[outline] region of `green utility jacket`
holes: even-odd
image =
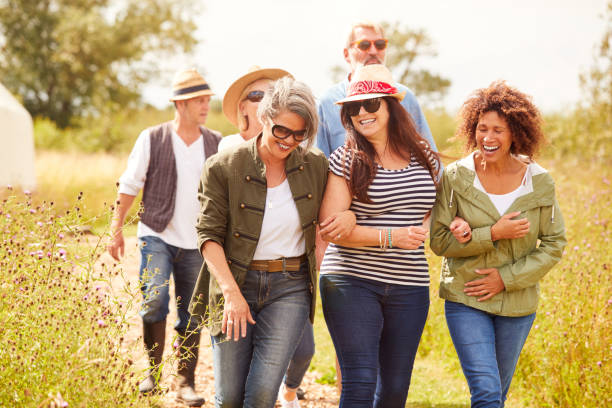
[[[196,227],[198,235],[198,246],[200,250],[206,241],[213,240],[223,247],[230,270],[239,287],[244,283],[247,269],[253,258],[261,230],[266,201],[267,185],[265,167],[257,152],[257,141],[261,135],[240,145],[236,148],[222,151],[206,160],[198,193],[201,209]],[[300,218],[305,237],[306,254],[309,262],[311,301],[310,319],[313,320],[316,300],[316,283],[315,236],[319,209],[327,180],[328,162],[324,155],[318,150],[306,151],[299,145],[288,157],[286,163],[286,174]],[[212,335],[220,335],[223,310],[223,296],[217,281],[210,274],[205,262],[200,272],[190,304],[190,313],[205,319]]]
[[[539,295],[539,280],[559,261],[566,242],[564,224],[555,193],[553,180],[547,171],[535,163],[530,163],[527,168],[525,182],[529,192],[517,198],[506,213],[520,211],[518,218],[528,218],[531,228],[526,236],[516,239],[505,239],[491,242],[491,227],[502,217],[484,192],[474,187],[475,172],[473,154],[449,165],[445,170],[432,214],[430,246],[434,253],[444,257],[440,282],[440,297],[497,315],[508,316],[523,316],[536,312]],[[498,268],[506,289],[487,301],[478,302],[476,297],[464,295],[464,283],[484,277],[475,273],[475,269]],[[464,244],[459,243],[449,230],[449,226],[456,215],[468,222],[472,230],[472,239]]]

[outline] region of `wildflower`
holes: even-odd
[[[29,196],[30,194],[31,196],[31,191],[29,190],[24,190],[23,192],[24,194]]]
[[[98,319],[97,321],[98,327],[105,327],[107,326],[106,322],[102,319]]]
[[[29,210],[30,214],[32,214],[36,213],[36,210],[35,209],[31,209]]]
[[[13,188],[13,186],[9,184],[8,183],[7,188],[8,190],[12,190]]]
[[[58,236],[61,240],[62,239],[66,236],[62,233],[59,233]]]
[[[609,185],[610,185],[610,181],[605,177],[604,176],[602,180],[604,184]]]
[[[602,362],[600,361],[597,362],[598,367],[601,367],[602,366]]]
[[[575,251],[578,251],[579,249],[579,245],[578,247],[577,245],[573,247],[574,252]]]
[[[45,225],[40,221],[39,221],[35,224],[37,224],[37,226],[41,227]]]

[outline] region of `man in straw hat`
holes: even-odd
[[[150,361],[149,375],[141,383],[139,388],[142,393],[159,392],[160,369],[165,341],[165,332],[169,301],[169,280],[171,273],[174,277],[178,319],[174,326],[179,335],[178,340],[178,400],[190,406],[201,406],[205,401],[194,391],[194,372],[197,364],[200,336],[199,321],[188,312],[188,306],[203,260],[198,247],[195,227],[199,208],[197,196],[200,176],[206,159],[217,152],[220,134],[203,126],[207,117],[212,92],[203,77],[194,68],[176,73],[172,87],[174,91],[170,100],[175,105],[175,116],[174,120],[146,129],[140,134],[129,157],[127,168],[119,180],[118,200],[112,223],[112,241],[108,248],[111,255],[117,260],[124,254],[124,241],[122,227],[127,213],[139,191],[143,190],[142,202],[144,209],[139,220],[137,234],[142,258],[140,272],[140,281],[144,300],[140,313],[143,320],[143,338]]]
[[[380,25],[372,22],[359,22],[352,25],[349,37],[343,52],[344,58],[350,67],[350,72],[344,80],[326,91],[320,100],[318,111],[320,121],[317,136],[317,146],[324,152],[327,157],[338,147],[344,144],[346,131],[342,125],[340,117],[340,106],[334,103],[345,97],[351,77],[357,68],[364,65],[377,64],[384,64],[388,42]],[[433,149],[438,151],[423,113],[414,95],[406,86],[396,83],[395,87],[401,92],[405,92],[405,96],[401,103],[411,116],[416,126],[417,131],[427,140]]]

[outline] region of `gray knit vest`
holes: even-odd
[[[150,159],[143,191],[142,201],[144,209],[139,220],[156,232],[161,233],[167,226],[174,212],[175,204],[177,177],[176,163],[172,145],[172,136],[173,122],[167,122],[149,129],[150,139]],[[221,136],[218,132],[210,130],[201,126],[200,130],[203,138],[204,154],[205,159],[216,153]]]

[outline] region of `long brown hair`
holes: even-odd
[[[396,98],[390,97],[384,97],[389,113],[389,120],[387,125],[388,133],[388,143],[391,150],[410,162],[412,153],[415,157],[416,161],[428,170],[436,186],[440,169],[440,159],[437,153],[433,151],[429,144],[417,131],[413,120],[409,114]],[[363,202],[371,203],[368,193],[368,189],[376,174],[377,170],[375,159],[377,154],[373,145],[361,134],[355,128],[344,104],[341,110],[341,121],[347,132],[345,143],[345,156],[343,160],[344,173],[347,178],[351,195]]]

